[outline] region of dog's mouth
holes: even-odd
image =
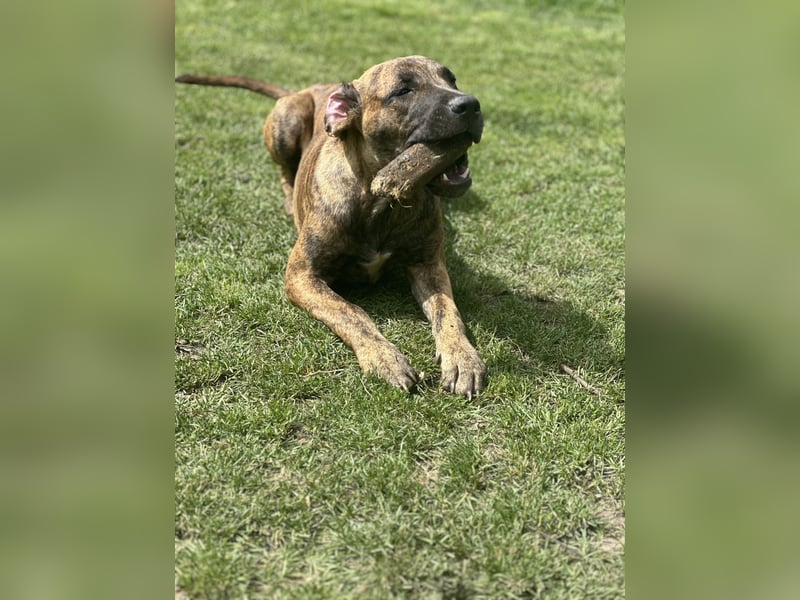
[[[457,197],[462,195],[468,190],[471,185],[472,181],[467,153],[466,152],[453,163],[445,169],[442,173],[435,177],[425,186],[436,195],[447,197]]]

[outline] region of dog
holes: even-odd
[[[287,299],[327,326],[353,350],[364,373],[375,373],[394,386],[410,392],[418,384],[418,375],[406,357],[382,335],[364,309],[344,299],[332,286],[340,283],[375,282],[390,261],[403,266],[410,281],[412,292],[432,327],[443,389],[472,398],[485,388],[486,366],[467,337],[465,326],[455,303],[444,257],[444,232],[440,197],[458,197],[468,190],[472,182],[466,148],[481,140],[483,117],[478,99],[457,89],[455,76],[448,68],[425,56],[408,56],[376,64],[352,82],[315,85],[294,93],[275,85],[245,77],[184,75],[175,80],[185,83],[242,87],[278,99],[264,125],[263,134],[269,153],[279,167],[285,210],[292,217],[299,233],[284,274]]]

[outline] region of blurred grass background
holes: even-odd
[[[796,508],[800,486],[797,465],[798,375],[798,235],[800,121],[795,117],[800,85],[797,57],[800,10],[797,4],[778,0],[765,3],[630,3],[627,8],[626,153],[628,314],[628,505],[627,588],[633,598],[794,598],[800,591],[795,545],[800,526]]]
[[[172,594],[173,384],[174,281],[173,135],[171,65],[172,28],[167,4],[148,11],[125,3],[84,2],[3,5],[0,9],[0,59],[5,79],[0,100],[0,334],[0,586],[0,598],[156,598],[162,589]]]

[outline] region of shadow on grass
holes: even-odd
[[[486,270],[477,271],[469,257],[463,258],[453,250],[452,240],[458,234],[448,215],[463,211],[480,213],[487,204],[479,195],[470,192],[456,203],[445,204],[446,258],[456,301],[473,339],[493,340],[492,348],[484,348],[480,342],[476,345],[487,363],[490,385],[492,375],[507,373],[511,375],[524,374],[538,378],[561,373],[561,365],[599,371],[623,369],[624,356],[611,345],[609,332],[606,326],[568,301],[537,294],[529,285],[525,290],[513,289],[510,283]],[[387,270],[378,286],[361,286],[344,290],[345,297],[361,306],[376,319],[425,319],[410,292],[409,283],[400,269]]]
[[[484,337],[488,334],[498,342],[496,350],[486,357],[489,373],[525,374],[538,377],[561,373],[561,364],[576,368],[604,371],[611,368],[622,368],[623,357],[610,345],[608,328],[592,316],[574,306],[571,302],[538,293],[534,283],[514,288],[511,283],[492,273],[490,260],[488,269],[476,270],[468,257],[464,258],[454,251],[452,244],[446,246],[448,267],[454,287],[457,303],[466,322],[475,329],[480,328]],[[477,194],[470,194],[466,202],[448,206],[445,211],[446,238],[451,241],[457,233],[447,215],[457,211],[479,212],[486,204]]]

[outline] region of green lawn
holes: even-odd
[[[395,56],[424,53],[452,67],[462,89],[479,97],[486,120],[483,141],[469,152],[474,188],[463,198],[446,202],[447,261],[460,311],[489,371],[488,389],[473,401],[440,392],[431,331],[402,276],[391,274],[375,288],[354,290],[350,296],[373,316],[381,330],[425,376],[418,392],[410,396],[360,372],[355,356],[325,327],[288,303],[283,293],[283,271],[296,231],[282,210],[282,191],[261,137],[261,126],[274,101],[243,90],[181,86],[176,89],[176,595],[184,598],[618,598],[624,596],[624,136],[623,125],[624,24],[620,2],[340,1],[178,0],[176,7],[176,71],[251,75],[296,89],[315,82],[353,79],[370,65]],[[560,366],[572,367],[595,391],[585,389]]]

